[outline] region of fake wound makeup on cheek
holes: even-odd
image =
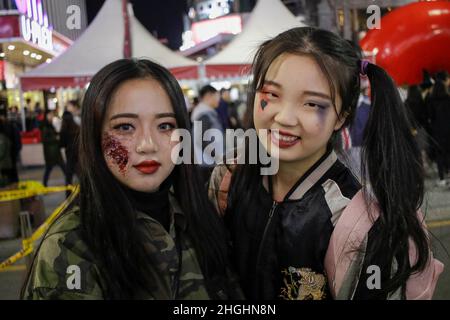
[[[123,174],[125,173],[125,168],[129,161],[128,150],[122,145],[118,139],[113,136],[109,134],[104,134],[102,142],[102,146],[104,154],[109,158],[119,167],[119,171]]]

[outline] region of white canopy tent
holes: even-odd
[[[244,26],[243,31],[239,34],[221,51],[214,56],[204,62],[206,69],[206,75],[208,78],[215,77],[233,77],[241,75],[245,69],[250,65],[258,47],[262,42],[269,39],[290,28],[304,26],[285,6],[280,0],[258,0],[258,1],[248,21]]]
[[[29,90],[48,89],[54,87],[73,87],[85,85],[95,73],[107,64],[123,57],[124,46],[123,48],[125,27],[121,0],[107,0],[94,20],[80,37],[75,41],[73,45],[49,64],[44,64],[33,70],[22,75],[21,80],[22,91]],[[130,28],[132,51],[133,57],[150,59],[170,69],[175,76],[180,79],[194,79],[198,77],[198,63],[173,52],[162,44],[150,34],[134,16],[130,9]]]

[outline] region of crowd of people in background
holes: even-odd
[[[231,94],[231,88],[222,88],[219,90],[209,84],[202,87],[199,91],[199,95],[192,98],[188,106],[188,111],[191,118],[191,124],[194,121],[192,115],[194,111],[201,103],[204,99],[204,95],[209,92],[214,94],[214,100],[219,103],[213,107],[218,117],[221,126],[221,130],[225,131],[227,129],[239,129],[244,128],[244,116],[246,108],[246,103],[240,99],[232,99]]]
[[[450,165],[450,99],[449,90],[450,80],[447,72],[438,72],[433,78],[425,73],[424,80],[421,85],[416,85],[408,87],[408,93],[405,102],[409,109],[413,120],[413,131],[423,155],[423,161],[427,171],[433,171],[437,167],[438,175],[437,187],[448,187],[450,184],[448,173]]]
[[[20,182],[17,170],[17,164],[20,163],[20,152],[22,148],[21,132],[27,132],[38,131],[43,147],[43,152],[45,164],[45,168],[43,178],[43,184],[47,187],[50,174],[55,166],[59,167],[62,171],[64,175],[66,184],[71,184],[77,171],[77,139],[80,128],[80,106],[77,100],[72,100],[67,103],[61,118],[57,108],[53,110],[42,109],[38,101],[32,109],[31,99],[27,99],[24,107],[25,117],[25,131],[22,124],[22,120],[17,105],[8,109],[6,100],[1,102],[0,109],[0,187],[4,187],[14,183]],[[64,158],[61,150],[64,149]]]
[[[80,108],[77,101],[73,100],[68,103],[63,114],[61,119],[51,111],[47,111],[44,120],[41,124],[40,128],[42,136],[42,142],[44,150],[45,168],[43,180],[44,186],[47,186],[50,173],[56,165],[63,171],[66,184],[71,184],[73,181],[73,177],[76,173],[78,160],[77,157],[77,141],[80,129]],[[63,159],[61,148],[65,149],[65,162]]]
[[[403,88],[398,88],[408,110],[411,123],[411,130],[422,153],[422,157],[425,173],[431,179],[437,172],[438,178],[435,185],[441,188],[446,188],[450,186],[450,179],[448,175],[450,166],[450,96],[449,92],[450,78],[447,72],[443,71],[432,75],[425,71],[422,84],[408,86],[403,97],[402,92]],[[361,162],[364,133],[371,109],[370,87],[363,78],[361,90],[354,119],[349,127],[344,129],[339,137],[344,161],[350,162],[356,176],[361,177]]]

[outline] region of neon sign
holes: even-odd
[[[21,18],[21,30],[23,38],[27,41],[35,44],[44,49],[51,51],[53,50],[52,33],[51,27],[49,26],[47,14],[44,12],[43,7],[42,0],[15,0],[16,5],[20,13],[22,13]]]
[[[197,44],[205,41],[214,37],[219,34],[239,34],[242,30],[242,20],[241,16],[237,15],[232,15],[210,20],[206,20],[193,23],[191,28],[193,35],[194,42]]]

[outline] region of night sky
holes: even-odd
[[[183,15],[187,10],[187,5],[185,0],[129,0],[133,5],[135,15],[138,19],[149,31],[160,39],[167,39],[168,41],[167,45],[174,50],[178,50],[182,43],[181,35],[183,30]],[[105,0],[87,0],[86,2],[88,13],[87,11],[89,23],[93,20],[103,4]]]

